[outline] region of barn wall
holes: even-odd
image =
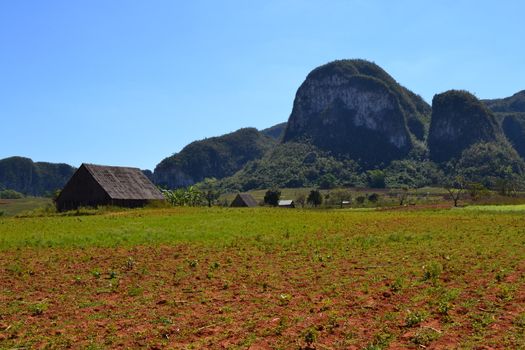
[[[231,203],[230,206],[231,207],[247,207],[247,205],[238,194]]]
[[[57,199],[57,209],[60,211],[75,209],[81,206],[90,206],[94,207],[100,205],[105,205],[110,204],[110,199],[106,192],[102,188],[93,178],[89,172],[82,166],[81,166],[66,185]]]
[[[149,203],[149,200],[135,200],[120,199],[116,200],[111,200],[109,204],[112,205],[123,207],[130,208],[142,207]]]

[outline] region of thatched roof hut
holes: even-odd
[[[150,201],[155,200],[165,200],[162,194],[156,187],[138,168],[94,165],[92,164],[82,164],[65,186],[59,195],[56,201],[57,209],[61,211],[75,209],[81,206],[90,206],[95,207],[101,205],[113,205],[127,207],[136,207],[143,206]]]
[[[234,199],[230,205],[230,207],[255,207],[258,205],[256,200],[250,194],[244,193],[239,193]]]

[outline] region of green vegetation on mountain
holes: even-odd
[[[525,159],[525,113],[497,113],[498,117],[500,117],[501,121],[501,126],[505,135],[514,148],[523,159]]]
[[[260,159],[249,162],[245,167],[234,175],[223,180],[220,185],[226,189],[237,191],[244,191],[254,189],[259,189],[283,187],[308,187],[319,186],[322,181],[327,179],[326,175],[331,175],[334,180],[333,186],[356,186],[364,184],[357,164],[351,160],[337,160],[314,146],[306,143],[296,143],[290,142],[277,146]]]
[[[42,196],[51,194],[58,189],[61,189],[75,171],[70,165],[41,162],[33,162],[30,158],[16,157],[11,157],[0,160],[0,189],[10,189],[28,195]]]
[[[185,147],[178,153],[163,160],[155,169],[153,177],[158,185],[174,188],[188,186],[208,178],[215,178],[220,179],[232,175],[239,170],[248,162],[262,157],[277,142],[272,138],[265,135],[253,128],[244,128],[225,135],[193,142]]]
[[[484,142],[505,142],[503,135],[493,113],[479,100],[469,92],[456,90],[452,90],[434,96],[432,106],[432,116],[428,139],[428,144],[431,160],[438,162],[444,162],[459,157],[464,150],[477,143]]]
[[[506,98],[498,99],[482,100],[492,111],[496,113],[505,112],[525,112],[525,90],[517,93],[512,96]]]
[[[460,175],[470,182],[482,183],[485,187],[493,188],[497,187],[502,181],[514,181],[524,174],[525,168],[525,164],[514,149],[507,143],[477,143],[464,150],[457,162],[453,163],[450,173]]]

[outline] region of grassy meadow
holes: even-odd
[[[525,349],[525,210],[523,206],[516,210],[446,209],[391,210],[300,210],[265,208],[188,208],[128,210],[81,216],[0,217],[0,349],[22,348],[143,349],[391,349]]]
[[[50,198],[36,197],[24,197],[26,198],[14,199],[0,199],[0,210],[1,216],[13,216],[18,215],[31,210],[53,204]]]

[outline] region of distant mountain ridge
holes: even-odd
[[[220,179],[232,175],[239,170],[249,161],[260,158],[278,142],[254,128],[243,128],[231,133],[190,143],[178,153],[164,159],[156,167],[153,174],[154,181],[159,185],[172,188],[188,186],[203,180],[208,177]]]
[[[525,112],[523,101],[525,91],[504,99],[481,101],[468,92],[452,90],[435,95],[431,107],[419,96],[399,84],[387,73],[374,63],[362,60],[340,60],[323,65],[311,71],[297,91],[289,121],[266,129],[259,132],[275,139],[276,143],[243,164],[238,163],[238,170],[230,166],[230,174],[221,172],[222,186],[236,191],[277,186],[316,186],[327,182],[343,185],[366,183],[368,169],[382,170],[386,175],[388,183],[398,186],[431,184],[444,176],[450,176],[461,167],[472,178],[490,185],[503,174],[500,169],[509,169],[517,175],[523,175],[523,158],[525,154]],[[188,148],[181,151],[185,158],[191,158],[195,165],[201,164],[201,171],[187,185],[205,177],[214,176],[213,172],[202,171],[209,158]],[[191,177],[192,170],[184,172]]]
[[[220,186],[234,191],[268,187],[363,186],[379,174],[385,178],[384,183],[389,186],[422,186],[436,184],[445,177],[460,174],[491,187],[500,179],[522,177],[525,184],[525,90],[506,98],[481,101],[466,91],[451,90],[435,95],[431,107],[418,95],[397,83],[394,78],[374,63],[363,60],[338,60],[313,69],[298,89],[288,121],[265,129],[245,128],[220,136],[207,138],[190,143],[179,152],[163,159],[153,171],[143,170],[144,174],[158,185],[170,188],[185,187],[213,177],[220,180]],[[75,169],[67,164],[34,163],[28,158],[12,157],[0,161],[0,188],[9,188],[28,194],[40,195],[61,188]]]
[[[487,99],[482,101],[491,110],[496,113],[506,113],[521,112],[525,112],[525,89],[509,97],[505,98],[497,99]]]
[[[48,195],[62,188],[69,179],[76,169],[70,165],[61,163],[35,162],[28,158],[20,157],[11,157],[0,160],[0,188],[11,189],[27,195],[32,195],[37,196]]]
[[[278,141],[281,141],[284,135],[287,123],[283,122],[262,130],[260,132]]]
[[[494,112],[500,124],[505,135],[521,157],[525,159],[525,89],[507,98],[483,100],[486,106],[490,108]]]

